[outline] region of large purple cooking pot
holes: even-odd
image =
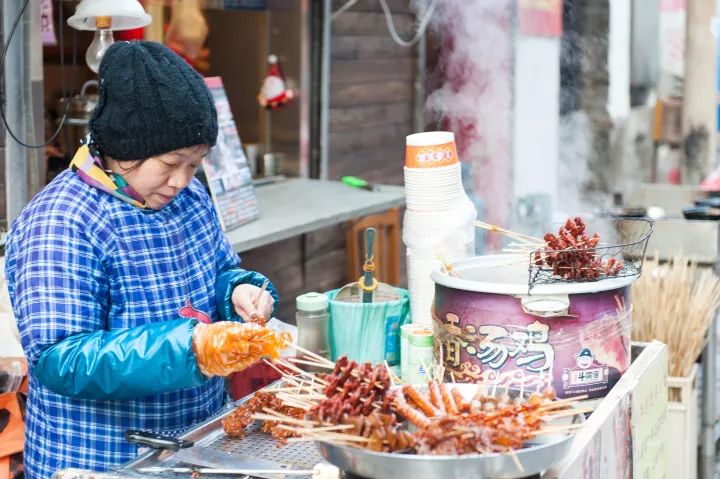
[[[453,264],[457,277],[438,271],[431,273],[435,282],[434,321],[436,358],[444,364],[446,379],[461,382],[487,382],[501,387],[540,389],[551,385],[560,397],[579,396],[604,397],[630,365],[630,287],[638,276],[611,278],[593,282],[538,285],[529,290],[527,262],[519,262],[506,255],[477,256]]]

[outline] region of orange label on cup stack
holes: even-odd
[[[405,166],[409,168],[433,168],[447,166],[454,164],[458,162],[456,147],[455,142],[438,145],[416,146],[406,146],[406,153]]]

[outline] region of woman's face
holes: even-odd
[[[170,203],[175,196],[188,186],[200,165],[202,159],[208,152],[210,148],[206,145],[200,145],[173,151],[137,162],[129,161],[118,162],[112,160],[108,166],[115,172],[121,174],[126,181],[145,201],[148,208],[158,210]]]

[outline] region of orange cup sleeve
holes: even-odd
[[[447,166],[457,163],[458,160],[455,142],[450,142],[445,144],[424,146],[406,146],[406,153],[405,166],[409,168],[433,168]]]

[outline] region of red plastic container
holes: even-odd
[[[279,379],[281,376],[277,371],[263,361],[259,361],[254,364],[243,371],[230,375],[230,393],[233,400],[238,400],[266,386]]]

